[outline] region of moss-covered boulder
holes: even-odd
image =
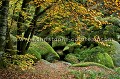
[[[98,53],[95,57],[95,62],[99,63],[106,66],[110,68],[114,68],[113,60],[112,59],[109,55],[108,53]]]
[[[60,47],[65,47],[66,45],[66,38],[62,36],[57,36],[59,37],[53,38],[52,43],[52,47],[54,48],[57,47],[55,48]]]
[[[79,45],[73,42],[72,42],[68,44],[64,47],[63,51],[65,52],[65,50],[68,54],[69,51],[69,53],[73,53],[74,52],[74,48],[79,46]]]
[[[59,56],[49,44],[41,38],[36,36],[34,36],[32,40],[34,42],[31,42],[30,46],[27,52],[28,53],[35,55],[37,58],[38,59],[44,58],[45,59],[49,61],[52,61],[56,59],[59,59]]]
[[[74,67],[84,67],[93,66],[97,66],[108,70],[112,70],[113,71],[112,69],[105,66],[101,64],[93,62],[81,62],[79,63],[71,65]]]
[[[102,47],[98,46],[97,47],[89,48],[83,48],[85,47],[81,48],[75,48],[74,51],[75,56],[77,56],[80,61],[92,61],[90,62],[94,61],[94,58],[98,52],[102,52],[100,53],[104,52],[104,49]]]
[[[116,41],[112,40],[111,43],[110,41],[112,50],[111,53],[112,51],[111,55],[114,62],[115,66],[120,66],[120,44]]]
[[[75,63],[79,63],[79,61],[77,57],[73,54],[68,54],[65,56],[65,60],[70,63],[75,64]]]

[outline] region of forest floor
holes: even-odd
[[[79,77],[81,76],[75,72],[80,72],[94,70],[96,72],[101,72],[101,73],[105,72],[103,77],[97,77],[97,79],[107,79],[107,75],[112,74],[110,73],[114,74],[114,71],[108,70],[106,70],[100,67],[95,66],[81,67],[71,67],[69,63],[62,61],[57,61],[53,63],[50,63],[44,60],[38,62],[34,65],[33,69],[28,70],[24,71],[22,71],[15,69],[0,69],[0,79],[83,79],[83,77]]]

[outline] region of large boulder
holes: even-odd
[[[102,52],[100,53],[104,52],[104,49],[99,46],[91,48],[83,48],[79,49],[81,48],[76,48],[74,51],[74,53],[78,58],[80,61],[94,61],[94,58],[98,52]]]
[[[112,51],[111,55],[114,62],[115,66],[120,66],[120,44],[116,41],[112,40],[111,43],[110,41],[112,50],[111,53]]]
[[[89,62],[87,61],[92,62],[96,62],[104,65],[108,67],[113,68],[114,66],[113,61],[111,57],[108,53],[104,53],[107,52],[108,49],[104,47],[105,48],[98,46],[97,47],[89,48],[83,50],[81,49],[77,49],[74,51],[75,55],[80,61],[84,61]]]
[[[37,58],[38,59],[44,58],[45,59],[49,61],[52,61],[56,59],[59,59],[59,56],[49,44],[41,38],[36,36],[34,36],[31,43],[29,48],[27,52],[28,53],[35,55]]]
[[[109,55],[108,53],[98,53],[95,57],[94,59],[95,61],[96,62],[106,66],[110,68],[114,68],[113,60],[112,59]]]
[[[71,65],[74,67],[84,67],[93,66],[97,66],[108,70],[113,71],[113,69],[107,67],[101,64],[93,62],[81,62],[79,63]]]

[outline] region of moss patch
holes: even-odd
[[[31,42],[30,48],[28,49],[27,53],[33,54],[34,55],[39,59],[41,59],[41,57],[44,58],[49,61],[52,61],[56,59],[59,59],[59,56],[49,44],[43,40],[42,39],[42,38],[35,36],[32,38],[38,41],[34,42]]]

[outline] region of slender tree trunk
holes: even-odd
[[[50,5],[41,12],[39,12],[41,8],[42,7],[36,7],[34,16],[31,22],[29,27],[28,28],[25,32],[24,34],[24,38],[28,39],[30,36],[30,39],[33,37],[36,26],[36,23],[39,17],[40,16],[46,12],[46,11],[52,7],[52,5]],[[26,40],[20,41],[18,40],[17,46],[18,54],[25,54],[25,53],[29,47],[30,44],[31,43]],[[22,35],[21,28],[20,30],[20,25],[18,24],[18,29],[17,33],[18,31],[17,35]],[[26,7],[25,6],[26,2],[24,0],[22,6]],[[23,20],[19,19],[21,20],[19,20],[18,18],[18,23],[19,23],[22,22],[23,24]],[[22,7],[22,8],[23,8],[24,7]],[[19,18],[20,18],[20,17],[19,16]]]
[[[39,17],[43,15],[41,14],[43,14],[49,9],[53,6],[51,5],[50,5],[41,12],[39,12],[41,8],[42,7],[36,7],[34,16],[30,24],[30,27],[25,31],[24,38],[26,38],[30,37],[31,40],[33,36],[36,28],[36,23]],[[20,53],[24,54],[25,54],[25,53],[28,49],[30,45],[31,42],[29,40],[29,42],[25,40],[22,42],[22,51],[21,49],[22,52]]]
[[[5,52],[6,38],[7,29],[8,21],[7,22],[8,15],[9,1],[10,0],[3,0],[2,2],[2,6],[0,10],[0,55],[1,55]]]
[[[19,16],[17,26],[17,35],[21,37],[23,31],[22,30],[22,26],[21,28],[22,24],[23,22],[24,24],[24,20],[22,15],[20,11]],[[22,50],[21,52],[22,48],[21,49],[22,45],[22,40],[21,42],[18,38],[17,43],[17,48],[18,52],[16,53],[21,54]],[[22,5],[21,10],[26,11],[27,5],[28,2],[29,4],[30,0],[23,0],[23,1]]]
[[[32,39],[36,26],[37,19],[38,19],[37,15],[39,12],[41,8],[42,7],[38,7],[35,9],[35,13],[33,18],[30,24],[30,27],[25,31],[24,38],[26,38],[30,37],[30,39]],[[29,47],[28,43],[29,44],[31,43],[25,40],[22,41],[21,54],[25,54],[25,53]]]

